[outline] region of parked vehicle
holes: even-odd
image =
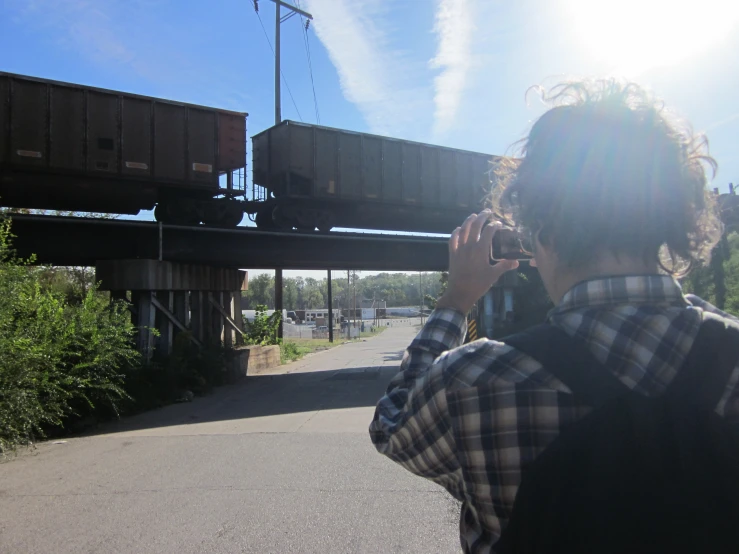
[[[257,196],[262,202],[250,202],[247,209],[256,215],[255,221],[260,228],[288,228],[329,230],[338,227],[449,233],[471,212],[480,209],[483,200],[490,190],[490,168],[498,158],[491,155],[287,121],[253,136],[253,178]]]
[[[244,204],[237,199],[245,195],[246,137],[246,114],[114,91],[0,72],[0,205],[17,208],[137,214],[141,210],[155,209],[156,219],[168,223],[236,226],[243,218]]]

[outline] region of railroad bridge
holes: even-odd
[[[134,321],[139,330],[137,347],[148,359],[155,347],[164,356],[171,351],[174,338],[179,332],[188,331],[188,337],[199,345],[211,341],[230,346],[239,344],[243,330],[240,309],[241,291],[245,289],[247,276],[239,267],[255,267],[267,269],[424,271],[444,271],[448,262],[447,238],[438,237],[359,233],[269,232],[250,228],[225,229],[196,226],[180,226],[141,221],[26,215],[11,215],[14,247],[20,257],[35,256],[35,263],[68,266],[88,266],[96,268],[96,278],[114,298],[129,299]],[[153,327],[159,330],[156,340],[150,332]]]

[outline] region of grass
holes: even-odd
[[[318,351],[323,350],[349,342],[345,339],[335,339],[333,344],[329,343],[328,339],[286,339],[280,346],[281,361],[283,364],[298,360],[307,354]]]
[[[299,343],[299,339],[293,340],[285,340],[280,346],[281,363],[284,364],[294,361],[302,357],[306,354],[312,352],[311,348]]]
[[[361,334],[363,338],[364,337],[367,338],[376,336],[380,334],[385,331],[388,327],[381,327],[377,326],[379,327],[375,327],[373,331],[367,331]]]
[[[283,364],[298,360],[307,354],[332,348],[353,341],[348,339],[337,332],[334,338],[334,342],[330,343],[328,339],[286,339],[280,347],[281,359]],[[361,334],[360,339],[370,338],[376,336],[386,330],[382,327],[378,327],[373,331],[366,331]]]

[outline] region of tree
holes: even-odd
[[[81,217],[97,219],[116,219],[120,216],[118,214],[95,212],[86,212],[62,210],[56,210],[34,209],[23,208],[1,207],[0,210],[0,215],[11,215],[15,214],[32,215],[48,215],[62,217]]]
[[[726,279],[726,300],[724,309],[730,313],[735,314],[739,314],[739,234],[733,233],[727,237],[727,255],[724,263]]]
[[[321,290],[321,285],[315,278],[305,278],[305,285],[303,291],[303,295],[304,309],[317,309],[326,307],[325,304],[325,297]]]
[[[317,287],[310,288],[305,296],[305,301],[306,309],[319,309],[325,307],[324,304],[323,297]]]
[[[283,284],[283,301],[284,309],[289,310],[294,310],[298,309],[298,287],[295,278],[285,278]]]
[[[250,280],[248,290],[245,295],[247,299],[247,303],[248,309],[254,309],[259,305],[266,305],[270,309],[274,309],[274,277],[268,274],[261,274]]]
[[[65,267],[49,266],[49,267],[38,267],[39,277],[43,287],[63,294],[70,303],[77,304],[81,302],[91,290],[95,290],[97,286],[95,279],[95,272],[94,268],[86,267]]]
[[[303,297],[303,293],[305,286],[305,280],[299,276],[294,279],[297,289],[297,302],[296,309],[305,309],[304,299]]]
[[[388,307],[416,306],[420,304],[418,274],[399,274],[383,273],[363,277],[358,271],[349,272],[349,284],[345,272],[336,272],[332,281],[332,290],[335,309],[351,309],[354,305],[354,295],[356,290],[357,304],[363,299],[373,299],[379,301],[386,301]],[[283,302],[286,310],[328,308],[328,278],[317,279],[310,277],[284,278],[283,289]],[[262,273],[250,280],[249,289],[245,294],[247,307],[254,310],[257,305],[267,305],[270,309],[274,308],[274,277]],[[426,273],[423,277],[423,291],[426,298],[438,298],[442,291],[442,273]],[[427,300],[427,304],[433,304]]]
[[[437,287],[433,288],[432,287],[432,291],[425,295],[424,300],[429,307],[433,309],[435,308],[438,300],[443,294],[446,290],[448,283],[448,272],[443,272],[438,274],[439,276],[437,283]]]
[[[694,294],[724,310],[734,314],[739,313],[739,234],[733,232],[723,237],[712,253],[710,265],[695,268],[681,283],[685,292]]]

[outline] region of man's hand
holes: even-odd
[[[518,267],[518,262],[514,260],[501,261],[494,265],[490,265],[492,242],[495,231],[503,227],[500,223],[494,222],[484,227],[492,214],[488,209],[479,214],[472,214],[465,221],[462,226],[455,229],[449,241],[449,275],[447,289],[437,303],[436,308],[450,308],[466,314],[500,277],[504,273]]]

